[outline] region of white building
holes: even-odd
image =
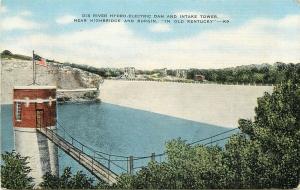
[[[125,67],[124,70],[124,77],[128,79],[132,79],[135,78],[135,68],[133,67]]]
[[[187,70],[183,69],[177,69],[176,72],[176,77],[181,78],[185,78],[186,80],[187,76]]]
[[[165,76],[167,76],[167,68],[164,68],[160,70],[162,75]]]

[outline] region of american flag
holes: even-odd
[[[46,59],[42,58],[36,63],[39,65],[47,67]]]
[[[34,54],[34,59],[37,60],[36,64],[47,67],[48,66],[45,58],[42,57],[36,54]]]

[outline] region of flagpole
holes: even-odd
[[[32,72],[33,76],[32,75],[33,79],[33,83],[32,83],[34,86],[35,82],[35,68],[34,55],[34,49],[33,52],[32,62],[33,66],[32,64],[33,74]]]
[[[35,58],[34,49],[33,52],[33,85],[37,84],[36,83],[36,69]]]

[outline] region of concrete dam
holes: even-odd
[[[171,116],[194,121],[232,128],[237,126],[239,118],[252,119],[255,113],[254,109],[257,104],[257,98],[263,96],[264,92],[272,92],[273,87],[271,86],[228,85],[191,83],[158,82],[150,81],[138,81],[106,80],[100,87],[101,92],[100,97],[103,102],[114,104],[118,105],[157,113]]]

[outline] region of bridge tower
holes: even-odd
[[[42,177],[46,172],[50,172],[55,175],[58,175],[58,149],[53,143],[44,136],[37,132],[36,128],[48,128],[54,130],[56,129],[56,86],[41,86],[34,85],[30,86],[15,86],[13,92],[13,122],[14,130],[15,150],[23,156],[29,156],[29,162],[28,166],[30,166],[32,170],[30,174],[34,179],[34,181],[37,185],[42,181]]]

